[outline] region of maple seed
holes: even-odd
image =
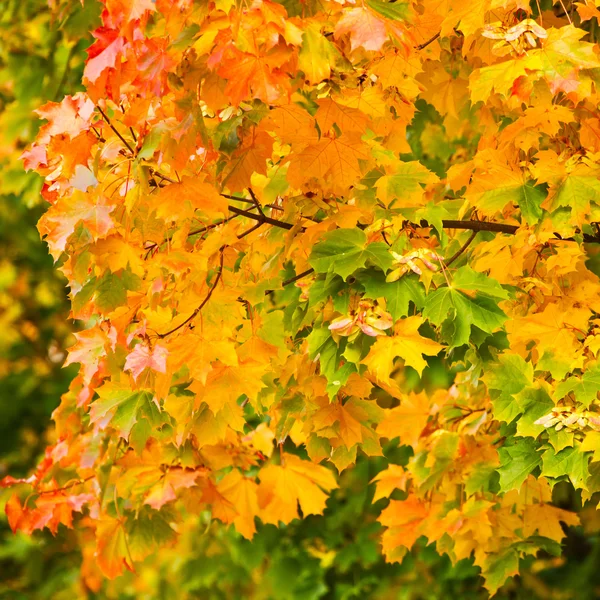
[[[393,324],[392,316],[375,303],[377,302],[360,301],[357,309],[352,311],[347,315],[339,317],[333,320],[329,326],[328,329],[342,336],[355,337],[361,331],[365,334],[372,337],[376,337],[384,334],[386,330],[391,328]]]
[[[421,262],[426,268],[434,272],[438,270],[438,266],[431,262],[433,260],[442,261],[444,258],[432,250],[425,248],[420,248],[404,255],[400,255],[393,251],[390,252],[394,259],[393,267],[397,267],[387,275],[386,282],[390,283],[398,280],[411,270],[418,275],[422,274],[422,269],[418,266],[417,261]]]

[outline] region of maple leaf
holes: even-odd
[[[312,178],[317,178],[323,181],[326,187],[330,188],[332,192],[344,193],[358,180],[362,173],[361,161],[369,162],[369,155],[360,140],[359,135],[352,133],[345,133],[338,137],[323,138],[320,142],[308,146],[292,157],[286,177],[292,186],[300,187]]]
[[[196,480],[202,473],[198,471],[194,471],[174,468],[161,475],[161,480],[149,492],[146,496],[144,502],[156,510],[160,510],[165,504],[176,499],[178,490],[184,488],[189,488],[196,485]]]
[[[403,396],[400,405],[394,408],[385,411],[385,416],[377,428],[377,433],[382,436],[392,439],[396,437],[400,437],[401,443],[413,446],[416,446],[417,442],[429,419],[431,411],[431,405],[429,399],[422,393],[417,395]]]
[[[289,85],[287,77],[282,68],[289,59],[289,51],[281,46],[264,55],[258,55],[240,52],[232,48],[228,49],[219,63],[218,74],[228,81],[225,92],[233,104],[237,106],[244,100],[252,96],[260,99],[267,103],[276,103],[283,95]]]
[[[243,190],[250,186],[253,173],[266,174],[267,170],[267,160],[271,159],[273,143],[271,138],[266,132],[259,132],[245,138],[242,144],[231,157],[230,164],[226,170],[226,174],[223,180],[223,184],[227,186],[231,192],[238,192]]]
[[[6,512],[9,524],[14,533],[18,530],[30,534],[35,530],[47,527],[55,535],[60,523],[72,529],[73,525],[73,511],[81,512],[84,505],[94,501],[95,497],[91,494],[86,493],[73,495],[69,495],[58,491],[46,490],[50,493],[39,496],[33,509],[23,507],[17,495],[12,495],[6,506]]]
[[[133,391],[126,385],[109,382],[96,389],[99,397],[90,406],[90,423],[99,423],[103,426],[110,422],[113,427],[117,428],[121,437],[127,438],[136,422],[139,413],[146,407],[151,408],[153,402],[151,394],[146,391]]]
[[[526,506],[524,511],[523,534],[526,536],[531,536],[537,533],[543,536],[554,540],[560,543],[565,536],[565,533],[560,525],[561,521],[568,525],[573,526],[579,525],[579,519],[574,513],[546,504],[539,503]]]
[[[116,68],[118,59],[123,55],[126,45],[126,39],[118,35],[112,39],[102,36],[99,40],[88,49],[89,58],[84,69],[84,77],[91,83],[95,83],[106,68]]]
[[[395,200],[400,200],[403,207],[419,206],[425,204],[424,191],[423,185],[428,185],[439,181],[436,175],[435,175],[418,162],[414,161],[413,162],[401,163],[397,166],[393,174],[383,176],[377,181],[376,186],[378,198],[388,205]]]
[[[279,524],[279,522],[288,523],[299,516],[298,511],[299,506],[304,515],[311,514],[321,514],[325,508],[327,497],[326,493],[338,487],[333,474],[326,468],[300,459],[296,456],[284,453],[282,465],[269,464],[260,471],[260,484],[258,490],[258,497],[262,520],[267,523]]]
[[[50,102],[37,109],[36,112],[41,118],[49,122],[40,128],[39,137],[43,140],[49,141],[49,138],[56,135],[66,135],[73,139],[77,137],[82,131],[89,129],[95,106],[85,94],[81,92],[73,96],[66,96],[60,103]]]
[[[345,279],[357,269],[363,267],[369,261],[379,266],[384,270],[392,264],[392,258],[384,244],[380,243],[367,244],[368,239],[364,232],[358,229],[346,230],[339,229],[329,232],[322,236],[321,241],[314,245],[309,261],[317,273],[326,273],[332,271]]]
[[[76,344],[70,348],[64,364],[67,366],[78,361],[83,367],[83,380],[85,384],[89,384],[92,378],[98,371],[100,360],[107,355],[107,348],[109,345],[109,339],[105,332],[96,327],[74,334],[77,340]]]
[[[366,415],[350,401],[344,405],[338,404],[331,404],[318,411],[313,417],[316,432],[320,431],[320,435],[327,435],[325,430],[336,424],[335,429],[343,443],[349,448],[363,441],[361,420],[365,419]]]
[[[398,548],[410,549],[422,533],[421,529],[430,512],[425,502],[412,495],[406,501],[391,501],[388,507],[383,510],[378,520],[383,526],[387,528],[382,537],[383,552],[389,562],[401,559],[403,554],[398,555]]]
[[[62,201],[60,206],[53,206],[43,215],[38,224],[38,230],[47,242],[52,256],[56,261],[65,249],[69,238],[74,232],[77,224],[81,222],[95,240],[104,237],[114,228],[114,223],[110,215],[115,207],[104,198],[93,198],[80,191],[73,191],[69,198]]]
[[[228,212],[226,199],[221,196],[213,186],[203,181],[201,177],[184,176],[181,182],[171,184],[162,188],[155,198],[155,205],[157,209],[157,216],[162,217],[177,218],[183,216],[192,215],[194,210],[199,210],[209,217],[222,216]],[[191,209],[189,214],[184,207],[188,201]]]
[[[389,497],[395,489],[400,489],[405,491],[408,479],[408,475],[403,467],[399,465],[390,464],[387,468],[379,473],[370,483],[376,482],[376,487],[373,502],[375,502],[380,499]]]
[[[311,24],[305,31],[302,36],[302,46],[298,56],[298,67],[303,71],[308,82],[316,84],[330,77],[331,69],[335,64],[335,55],[334,48],[326,38],[322,35],[318,24]]]
[[[394,336],[379,336],[362,363],[367,365],[369,372],[375,376],[378,380],[390,382],[390,377],[394,367],[394,360],[398,357],[402,358],[408,366],[412,367],[421,375],[427,363],[423,356],[436,356],[444,347],[433,340],[421,336],[418,332],[419,327],[423,324],[423,320],[418,316],[401,319],[394,327]]]
[[[143,371],[148,368],[161,373],[166,373],[166,364],[168,351],[164,346],[156,345],[153,349],[144,344],[138,344],[132,352],[127,355],[124,368],[125,371],[130,370],[136,381]]]
[[[247,539],[251,539],[256,531],[255,519],[260,513],[258,501],[258,487],[256,483],[243,475],[239,471],[235,470],[229,473],[217,484],[217,488],[222,495],[234,506],[237,513],[232,522],[237,530]]]
[[[372,12],[367,6],[357,8],[352,8],[346,11],[341,19],[337,23],[334,34],[337,39],[347,33],[350,33],[351,47],[353,51],[362,46],[366,50],[379,51],[387,39],[386,27],[384,21],[377,15]]]
[[[127,549],[127,543],[126,534],[122,522],[118,519],[109,517],[105,517],[98,522],[96,529],[96,538],[97,542],[96,551],[96,557],[98,565],[106,577],[113,579],[122,573],[124,569],[134,571],[134,568],[130,561]]]
[[[490,285],[483,289],[483,293],[478,291],[486,277],[476,273],[467,266],[456,273],[451,284],[428,295],[423,315],[436,325],[441,325],[449,320],[452,326],[448,328],[448,334],[451,341],[451,347],[459,346],[467,342],[470,335],[471,327],[475,326],[487,333],[491,333],[504,324],[506,317],[505,313],[498,307],[497,298],[506,298],[506,293],[500,286]],[[469,295],[476,289],[475,296]]]

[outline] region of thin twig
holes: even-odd
[[[232,195],[221,193],[220,195],[225,198],[228,199],[243,202],[249,204],[254,204],[254,201],[250,199],[237,197]]]
[[[132,154],[136,154],[131,146],[113,125],[109,118],[105,113],[100,106],[96,106],[104,119],[109,126],[118,137],[122,141]]]
[[[290,230],[295,226],[293,224],[282,221],[269,217],[265,215],[255,214],[231,205],[229,205],[229,210],[234,213],[262,223],[267,223],[280,228]]]
[[[282,287],[284,287],[293,283],[300,279],[313,273],[314,271],[315,270],[311,268],[289,279],[282,282]],[[271,294],[276,290],[266,290],[264,295],[268,295]]]
[[[264,223],[265,222],[262,221],[258,222],[250,228],[241,234],[237,235],[237,239],[241,239],[245,237],[257,229],[261,227]]]
[[[70,483],[58,488],[48,490],[44,490],[37,493],[40,495],[51,494],[57,492],[63,491],[82,484],[96,477],[92,475],[85,478],[70,482]]]
[[[179,183],[174,180],[164,175],[155,169],[150,167],[150,171],[153,176],[155,175],[159,177],[163,180],[173,184],[177,183]]]
[[[251,188],[248,188],[248,191],[256,207],[261,215],[265,216],[261,206],[256,196]]]
[[[238,217],[240,215],[233,215],[233,216],[223,219],[215,223],[210,224],[201,228],[190,231],[187,235],[188,238],[205,232],[224,224]],[[174,234],[169,236],[159,244],[160,243],[153,243],[149,246],[144,247],[145,250],[148,251],[145,257],[145,261],[148,257],[150,252],[160,245],[172,241]]]
[[[225,245],[220,250],[220,266],[215,279],[202,303],[197,307],[191,315],[180,324],[167,332],[158,335],[159,338],[162,339],[180,329],[193,320],[207,303],[208,303],[222,276],[223,271],[224,255]]]
[[[476,236],[478,232],[477,231],[473,231],[468,240],[463,245],[451,258],[446,261],[446,266],[448,267],[460,257],[466,250],[472,242]]]
[[[431,38],[425,42],[415,47],[416,50],[421,50],[425,48],[436,40],[440,37],[441,32],[438,32]]]

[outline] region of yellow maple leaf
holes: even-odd
[[[152,205],[156,209],[158,217],[173,220],[192,217],[196,208],[209,217],[224,216],[228,211],[226,199],[221,196],[213,185],[204,182],[202,176],[184,176],[180,183],[173,183],[160,189],[159,193],[149,197],[153,200]]]
[[[242,534],[246,539],[251,539],[256,531],[254,519],[259,513],[258,498],[257,494],[258,486],[254,481],[242,475],[239,470],[232,470],[221,479],[217,484],[217,488],[221,495],[230,502],[238,514],[233,519],[233,523],[238,532]]]
[[[376,483],[375,493],[373,497],[373,503],[380,499],[389,497],[395,489],[399,489],[405,491],[409,477],[409,473],[400,465],[390,464],[387,469],[380,472],[376,477],[371,480],[371,483]]]
[[[430,513],[430,508],[427,503],[411,494],[405,501],[391,501],[388,507],[383,510],[378,520],[383,526],[387,528],[382,537],[382,545],[384,554],[389,562],[400,560],[404,554],[403,549],[410,549],[416,541],[422,534],[422,529]]]
[[[366,414],[349,401],[344,405],[338,402],[326,406],[322,408],[313,415],[314,430],[324,437],[337,437],[338,434],[340,439],[348,449],[361,442],[363,438],[361,421],[366,420]]]
[[[390,376],[394,368],[394,362],[397,357],[402,358],[408,366],[412,367],[421,375],[427,363],[423,356],[435,356],[444,348],[440,344],[419,334],[417,329],[423,324],[423,319],[418,316],[412,316],[398,321],[394,328],[394,336],[380,336],[370,350],[368,356],[361,362],[367,365],[369,372],[381,381],[390,382]]]
[[[420,436],[428,421],[431,410],[431,400],[427,394],[421,393],[403,396],[400,405],[392,409],[386,410],[384,419],[379,424],[377,428],[377,432],[380,436],[392,439],[396,437],[400,438],[402,444],[416,446]]]
[[[537,534],[554,540],[559,544],[566,535],[560,524],[561,521],[570,526],[576,526],[580,523],[579,518],[576,514],[553,506],[549,504],[530,504],[525,507],[523,515],[523,535],[530,536]]]
[[[261,519],[265,522],[277,525],[279,522],[288,523],[299,516],[298,505],[304,515],[311,514],[322,514],[327,498],[326,493],[338,487],[333,473],[326,468],[308,461],[304,461],[294,455],[283,453],[281,465],[269,464],[260,471],[260,483],[258,493],[259,503],[261,510]]]

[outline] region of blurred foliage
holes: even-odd
[[[0,20],[0,478],[7,473],[24,474],[32,468],[52,434],[48,430],[50,415],[75,372],[73,368],[61,369],[66,349],[71,343],[64,279],[56,270],[36,229],[36,223],[44,209],[40,196],[41,182],[37,175],[24,172],[19,157],[38,129],[39,121],[33,111],[45,102],[62,96],[66,90],[78,89],[85,57],[84,51],[90,42],[89,29],[97,24],[100,10],[97,4],[87,1],[85,7],[77,0],[50,6],[42,0],[6,0],[1,5]],[[44,535],[34,540],[12,535],[5,521],[0,520],[0,597],[17,598],[16,589],[27,590],[22,597],[53,598],[57,591],[76,581],[76,559],[65,554],[67,540]]]
[[[341,488],[332,496],[324,517],[312,516],[281,529],[264,525],[251,543],[211,520],[208,514],[194,515],[182,530],[177,544],[146,559],[136,571],[114,581],[98,581],[97,591],[82,588],[76,530],[60,529],[56,538],[47,533],[30,536],[10,533],[4,517],[0,522],[0,598],[19,600],[104,599],[223,599],[244,598],[294,600],[366,598],[420,600],[455,598],[466,600],[484,598],[478,569],[466,560],[452,567],[448,558],[423,545],[407,555],[402,564],[385,564],[377,547],[380,526],[375,519],[386,499],[372,505],[373,486],[367,485],[387,463],[386,459],[360,461],[343,475]],[[90,31],[98,22],[99,6],[91,0],[47,3],[42,0],[4,0],[0,20],[0,477],[10,470],[13,475],[25,474],[35,463],[52,434],[48,431],[49,417],[75,371],[61,368],[70,333],[65,287],[34,227],[44,209],[39,200],[40,181],[35,175],[24,173],[18,156],[34,136],[38,123],[33,110],[45,102],[78,91]],[[520,577],[506,585],[496,597],[518,599],[589,600],[600,597],[600,519],[595,508],[582,511],[583,529],[570,530],[564,557],[529,557]],[[413,128],[412,149],[434,167],[447,153],[448,142],[435,116],[424,106]],[[567,484],[555,488],[555,501],[564,508],[578,508],[579,500]],[[400,465],[409,459],[407,448],[387,447],[385,457]],[[440,364],[427,374],[433,386],[443,385],[447,375]],[[8,497],[0,493],[0,506]]]
[[[45,246],[40,240],[35,225],[44,208],[39,195],[41,181],[37,175],[24,172],[19,156],[39,128],[39,121],[33,111],[47,100],[61,96],[66,89],[77,89],[83,68],[84,52],[90,41],[88,30],[99,18],[99,7],[89,1],[83,9],[77,0],[50,7],[40,0],[7,0],[0,15],[0,331],[0,397],[4,400],[0,405],[0,473],[31,468],[32,459],[46,443],[43,437],[50,414],[73,375],[73,370],[61,371],[66,339],[70,331],[64,281],[54,268]]]

